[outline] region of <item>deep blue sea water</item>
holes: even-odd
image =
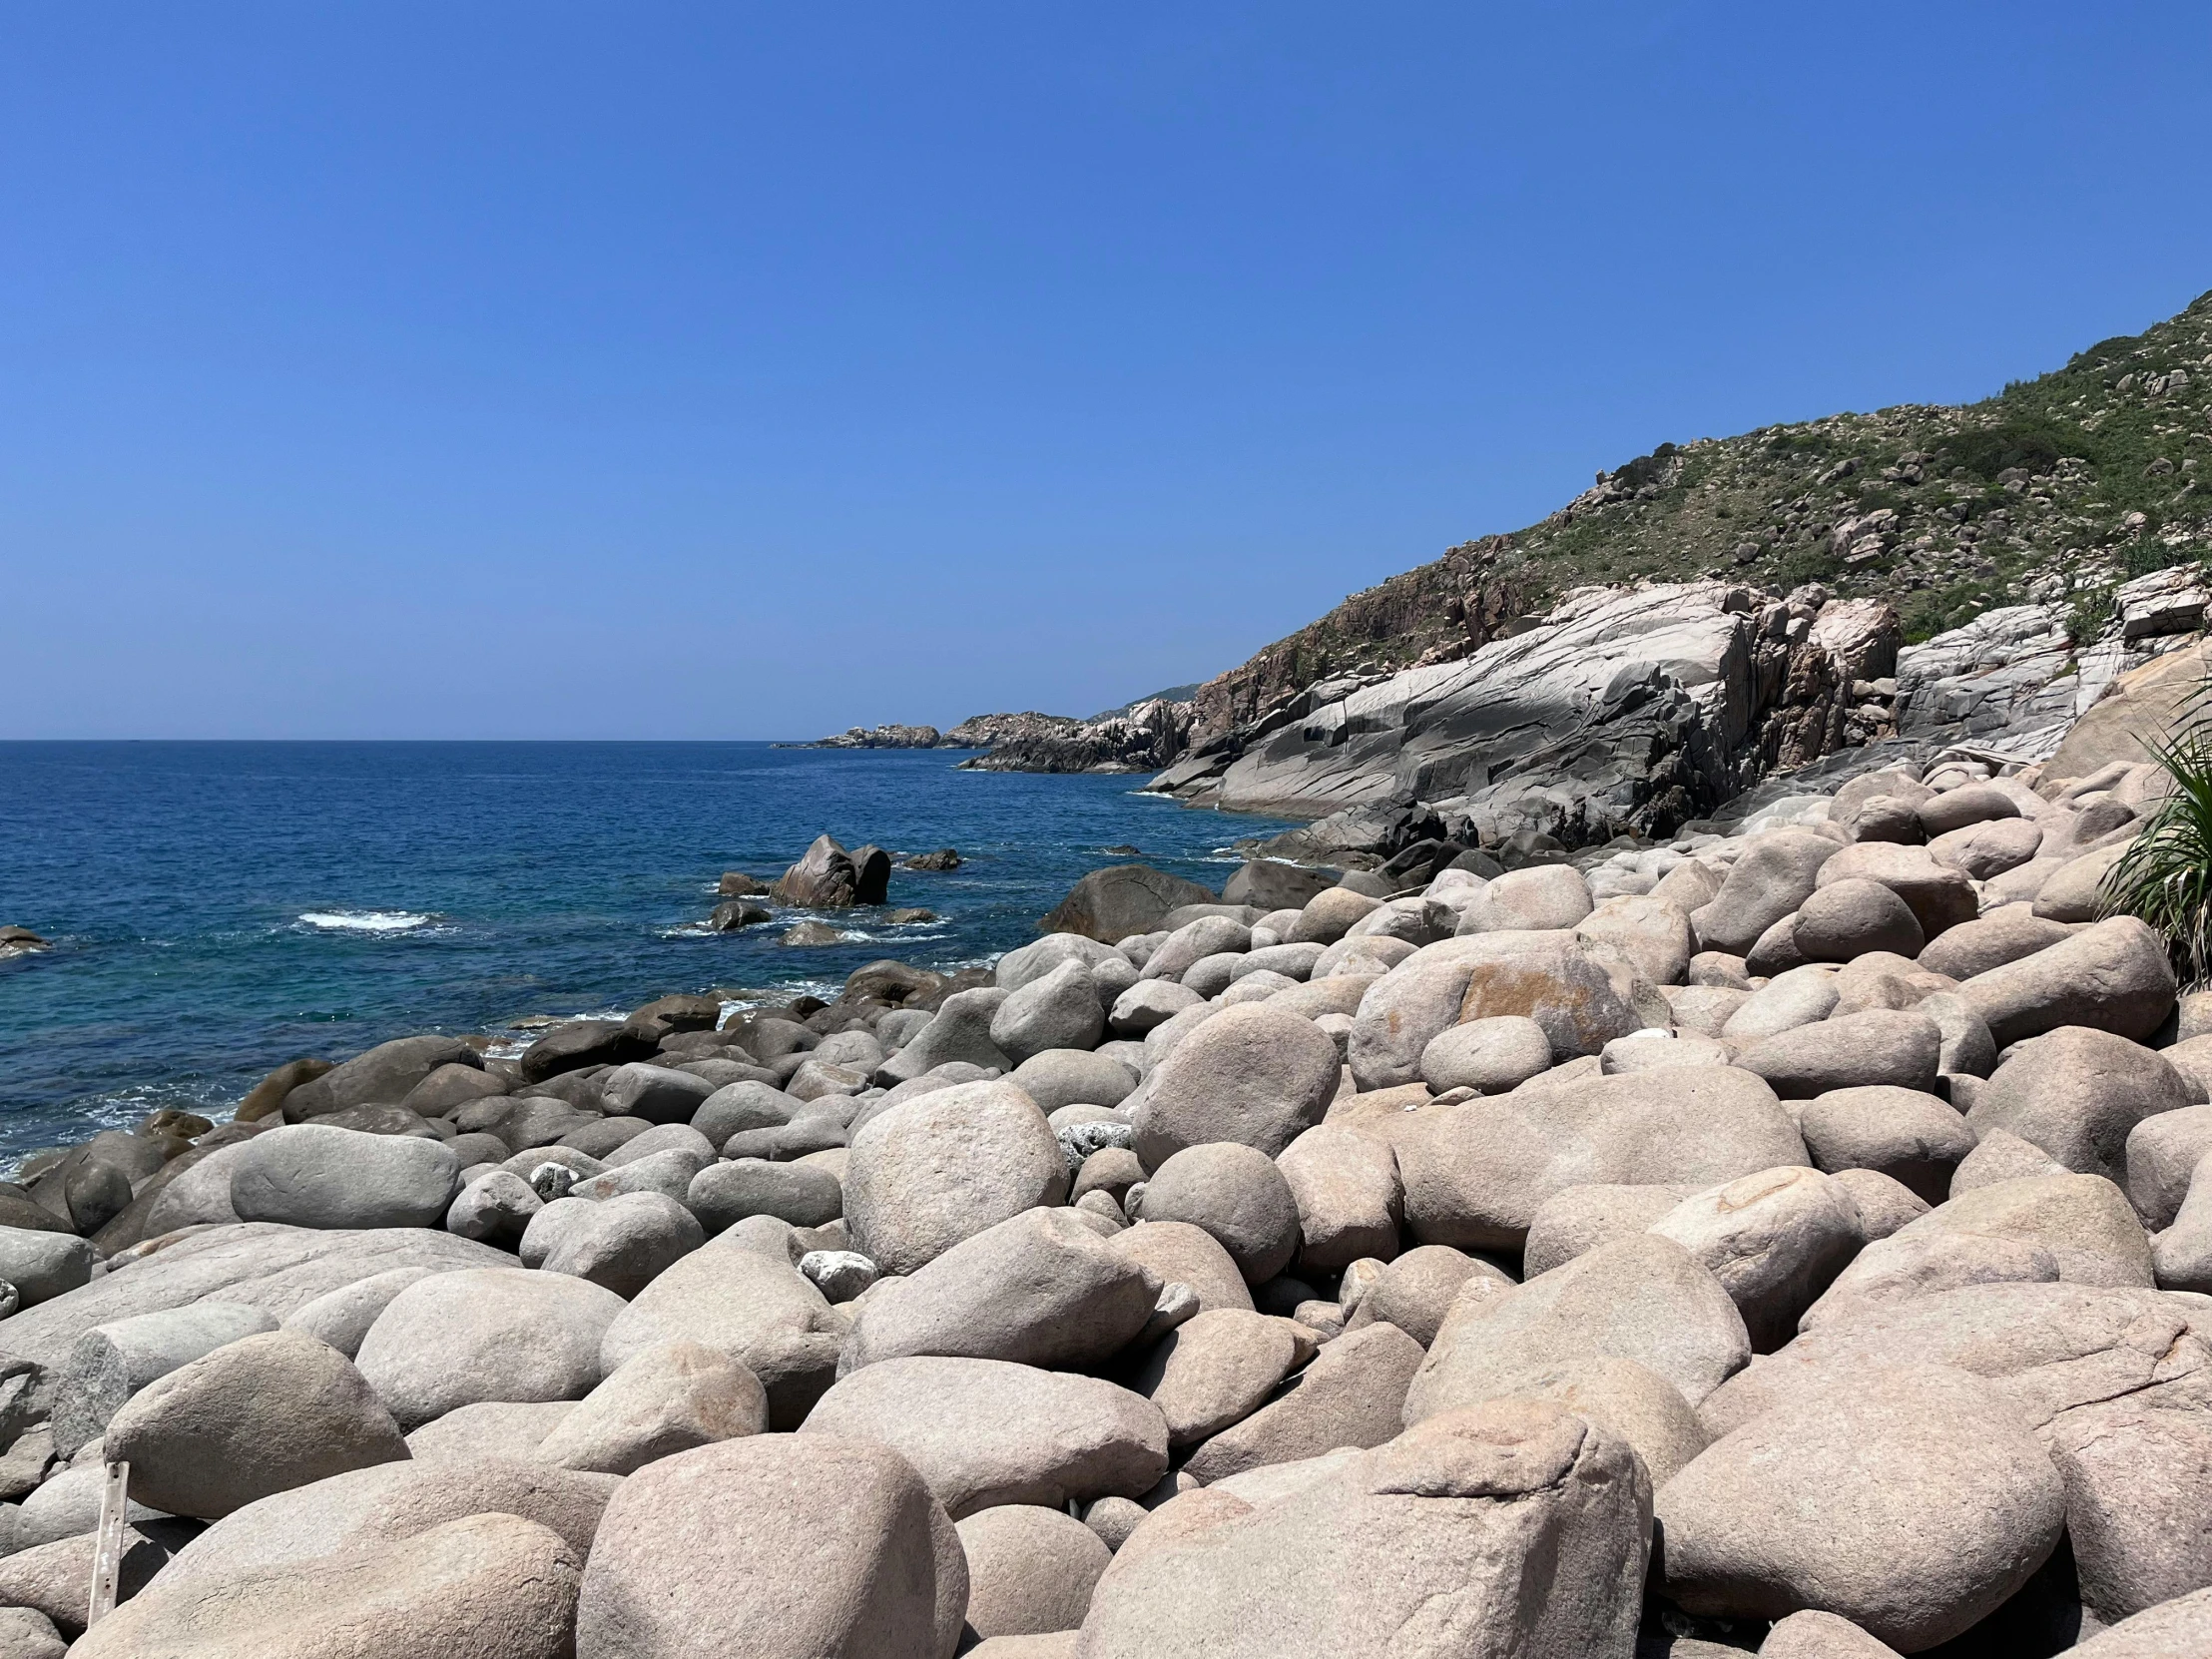
[[[1118,842],[1139,846],[1146,861],[1217,887],[1237,865],[1228,842],[1277,828],[1271,821],[1191,811],[1134,793],[1142,778],[962,773],[951,753],[777,750],[763,744],[0,743],[0,919],[54,939],[52,950],[0,963],[0,1152],[10,1155],[133,1121],[162,1104],[226,1110],[271,1067],[303,1053],[338,1058],[392,1036],[424,1031],[512,1033],[516,1020],[620,1011],[662,994],[723,988],[738,1000],[811,989],[828,996],[852,968],[883,955],[933,966],[977,963],[1035,937],[1035,921]],[[821,831],[905,852],[954,845],[966,862],[949,875],[893,870],[889,902],[937,911],[939,922],[889,927],[878,910],[828,913],[849,937],[832,947],[786,947],[779,940],[799,911],[733,935],[702,931],[723,869],[775,876]]]

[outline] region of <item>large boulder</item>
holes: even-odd
[[[232,1167],[230,1202],[239,1219],[324,1229],[439,1226],[459,1186],[460,1164],[452,1152],[436,1139],[374,1134],[306,1122],[264,1131],[240,1147]]]
[[[745,1225],[681,1260],[644,1289],[606,1328],[598,1357],[600,1374],[610,1375],[654,1344],[681,1339],[695,1342],[741,1364],[761,1382],[767,1394],[772,1429],[794,1429],[832,1381],[846,1325],[817,1286],[796,1270],[784,1245],[774,1257],[737,1243]]]
[[[2036,917],[2028,906],[2008,903],[1972,921],[1954,926],[1918,953],[1920,967],[1962,981],[2063,942],[2072,935],[2065,924]]]
[[[1715,1066],[1671,1068],[1595,1078],[1572,1088],[1528,1087],[1503,1097],[1484,1097],[1439,1109],[1428,1127],[1405,1132],[1395,1140],[1407,1224],[1420,1240],[1468,1249],[1519,1248],[1538,1205],[1568,1187],[1591,1184],[1707,1186],[1781,1166],[1807,1163],[1804,1142],[1770,1086],[1744,1069]]]
[[[1158,1167],[1145,1186],[1137,1216],[1147,1222],[1185,1222],[1205,1230],[1224,1247],[1249,1284],[1260,1284],[1283,1272],[1296,1252],[1301,1238],[1298,1204],[1285,1177],[1268,1154],[1236,1142],[1211,1142],[1177,1152]]]
[[[127,1400],[160,1378],[241,1339],[276,1330],[277,1322],[260,1308],[211,1301],[127,1318],[92,1328],[78,1337],[54,1382],[51,1424],[57,1452],[68,1457],[89,1441],[98,1439]]]
[[[1091,1370],[1117,1355],[1144,1327],[1158,1299],[1159,1282],[1138,1264],[1116,1254],[1069,1210],[1028,1209],[954,1246],[905,1279],[886,1285],[862,1303],[850,1345],[850,1364],[856,1367],[904,1357],[930,1355],[998,1360],[1049,1368]]]
[[[579,1556],[556,1532],[511,1514],[474,1514],[397,1542],[369,1544],[307,1563],[241,1572],[213,1590],[200,1584],[151,1587],[100,1622],[71,1652],[92,1659],[228,1659],[245,1654],[312,1654],[333,1659],[567,1659],[582,1569]]]
[[[1669,1482],[1655,1507],[1664,1536],[1664,1592],[1687,1611],[1726,1618],[1777,1619],[1810,1607],[1840,1615],[1904,1653],[1923,1651],[1965,1631],[2018,1590],[2055,1547],[2065,1522],[2064,1484],[2019,1409],[1988,1382],[1945,1367],[1903,1366],[1855,1377],[1848,1385],[1810,1390],[1716,1441]]]
[[[416,1228],[329,1232],[259,1223],[216,1226],[178,1239],[120,1272],[110,1272],[81,1288],[0,1322],[0,1359],[24,1360],[47,1370],[64,1366],[78,1340],[89,1330],[141,1315],[182,1309],[205,1302],[257,1310],[277,1322],[327,1294],[395,1270],[420,1267],[439,1271],[514,1264],[506,1253],[438,1230]],[[201,1347],[173,1363],[198,1357]]]
[[[289,1089],[281,1098],[283,1117],[294,1124],[361,1105],[398,1103],[441,1066],[456,1065],[482,1072],[482,1060],[474,1045],[459,1037],[431,1035],[396,1039],[378,1045]]]
[[[1799,1113],[1799,1127],[1815,1168],[1832,1174],[1851,1169],[1878,1171],[1897,1180],[1931,1204],[1938,1204],[1948,1195],[1953,1171],[1975,1149],[1975,1135],[1956,1109],[1931,1093],[1895,1086],[1853,1086],[1825,1092],[1807,1102]]]
[[[1161,1285],[1183,1284],[1196,1295],[1200,1312],[1222,1309],[1252,1310],[1252,1294],[1231,1256],[1210,1233],[1185,1222],[1143,1222],[1113,1235],[1106,1243],[1110,1252],[1147,1270]]]
[[[2212,1511],[2212,1432],[2199,1409],[2161,1409],[2124,1400],[2066,1411],[2053,1422],[2046,1444],[2065,1482],[2067,1531],[2083,1604],[2109,1625],[2212,1583],[2212,1535],[2201,1518]]]
[[[1775,923],[1801,907],[1814,892],[1822,868],[1838,850],[1837,843],[1826,836],[1805,830],[1779,830],[1752,837],[1730,868],[1715,898],[1690,917],[1702,948],[1742,955]]]
[[[1275,1162],[1290,1189],[1299,1214],[1301,1263],[1315,1272],[1340,1271],[1361,1258],[1388,1259],[1397,1252],[1403,1199],[1394,1154],[1386,1141],[1350,1128],[1325,1122],[1303,1133]]]
[[[1166,1420],[1151,1401],[1105,1381],[989,1360],[909,1357],[869,1366],[837,1382],[801,1426],[800,1441],[824,1434],[876,1442],[897,1452],[920,1473],[932,1493],[955,1519],[998,1503],[1037,1503],[1054,1507],[1110,1494],[1135,1498],[1150,1489],[1167,1470],[1168,1442]]]
[[[2105,1030],[2063,1026],[2017,1045],[1976,1094],[1965,1121],[1978,1133],[2002,1129],[2038,1147],[2067,1168],[2127,1185],[2126,1155],[2131,1133],[2145,1120],[2192,1105],[2192,1092],[2176,1070],[2155,1052]]]
[[[1098,983],[1085,963],[1071,959],[1011,991],[992,1016],[990,1031],[992,1042],[1018,1065],[1041,1053],[1057,1049],[1091,1050],[1103,1035],[1105,1020]]]
[[[1097,1585],[1077,1651],[1087,1659],[1369,1659],[1475,1653],[1629,1659],[1634,1651],[1650,1525],[1651,1483],[1624,1438],[1553,1402],[1513,1399],[1435,1418],[1268,1502],[1207,1488],[1181,1496],[1139,1527]]]
[[[413,1427],[465,1404],[491,1400],[523,1402],[582,1398],[601,1379],[600,1345],[625,1304],[618,1295],[581,1279],[517,1268],[466,1270],[432,1276],[406,1288],[385,1308],[363,1341],[355,1364],[404,1429]]]
[[[1159,1408],[1167,1422],[1170,1446],[1189,1446],[1251,1415],[1265,1403],[1297,1363],[1300,1347],[1283,1320],[1246,1310],[1223,1309],[1200,1313],[1162,1338],[1127,1381]]]
[[[96,1257],[92,1243],[69,1232],[0,1225],[0,1279],[15,1288],[21,1309],[27,1309],[88,1285]]]
[[[1573,928],[1591,914],[1593,907],[1590,891],[1581,873],[1568,864],[1549,864],[1508,871],[1487,883],[1461,909],[1456,931],[1461,934],[1506,930],[1553,930]]]
[[[2204,1588],[2138,1613],[2071,1650],[2077,1659],[2189,1659],[2212,1648],[2212,1588]]]
[[[1299,1377],[1297,1386],[1204,1441],[1184,1467],[1194,1477],[1209,1485],[1257,1467],[1300,1461],[1345,1446],[1370,1447],[1393,1438],[1403,1426],[1406,1391],[1423,1359],[1420,1345],[1393,1325],[1372,1324],[1331,1341]]]
[[[1470,1280],[1443,1323],[1405,1396],[1407,1423],[1513,1391],[1519,1384],[1564,1364],[1600,1358],[1629,1359],[1675,1385],[1694,1406],[1750,1361],[1751,1347],[1742,1316],[1727,1292],[1691,1254],[1673,1240],[1647,1233],[1614,1240],[1501,1294],[1485,1283]]]
[[[978,1640],[1075,1631],[1082,1622],[1098,1579],[1111,1561],[1111,1551],[1090,1527],[1069,1515],[1031,1505],[1005,1505],[982,1510],[959,1521],[956,1528],[970,1578],[965,1630]]]
[[[692,1659],[743,1654],[749,1659],[814,1659],[827,1654],[883,1654],[888,1659],[949,1659],[959,1641],[968,1595],[967,1567],[950,1519],[907,1462],[883,1446],[826,1434],[730,1440],[661,1459],[628,1478],[603,1516],[587,1569],[575,1630],[575,1659]]]
[[[385,1462],[264,1497],[217,1521],[181,1549],[162,1573],[163,1589],[190,1587],[205,1594],[239,1573],[294,1568],[351,1550],[402,1541],[467,1516],[494,1512],[520,1517],[552,1530],[581,1558],[589,1552],[602,1510],[620,1482],[613,1476],[573,1472],[515,1455],[475,1455]]]
[[[1941,1030],[1933,1018],[1912,1010],[1868,1009],[1798,1026],[1748,1045],[1737,1055],[1735,1064],[1764,1078],[1783,1099],[1808,1099],[1840,1088],[1887,1086],[1929,1091],[1936,1085],[1941,1050]]]
[[[103,1454],[111,1461],[128,1462],[133,1496],[164,1512],[213,1521],[263,1497],[356,1469],[409,1456],[393,1416],[352,1364],[330,1347],[297,1332],[279,1331],[244,1338],[166,1374],[132,1397],[107,1425]]]
[[[1979,911],[1973,881],[1963,871],[1938,861],[1927,847],[1883,841],[1862,841],[1839,849],[1821,868],[1817,884],[1821,889],[1847,880],[1870,880],[1891,888],[1912,911],[1926,939],[1934,940],[1953,926],[1974,920]]]
[[[1456,1018],[1463,1023],[1515,1016],[1530,1019],[1547,1034],[1556,1060],[1598,1053],[1608,1042],[1666,1018],[1666,1005],[1654,986],[1637,975],[1628,957],[1607,957],[1610,947],[1550,934],[1491,934],[1477,942],[1503,947],[1466,963],[1465,989]]]
[[[1808,1168],[1777,1168],[1693,1195],[1652,1225],[1651,1232],[1680,1244],[1713,1275],[1737,1306],[1756,1351],[1770,1352],[1795,1336],[1799,1319],[1865,1245],[1862,1221],[1849,1192],[1831,1177]]]
[[[1167,913],[1184,905],[1213,902],[1220,896],[1210,888],[1134,862],[1093,871],[1080,878],[1060,904],[1038,922],[1041,931],[1076,933],[1111,944],[1129,936],[1155,930]]]
[[[2131,916],[2114,916],[2080,930],[2064,941],[1975,975],[1962,983],[1958,991],[1984,1020],[1999,1047],[2067,1025],[2092,1027],[2140,1042],[2152,1034],[2173,1008],[2178,987],[2163,942],[2145,923]]]
[[[844,907],[857,903],[858,876],[851,854],[827,831],[816,838],[801,857],[771,887],[771,894],[779,903],[807,907]]]
[[[1236,1141],[1274,1157],[1322,1117],[1339,1084],[1340,1066],[1336,1045],[1309,1020],[1273,1010],[1263,1001],[1223,1009],[1185,1036],[1148,1077],[1143,1103],[1136,1111],[1135,1152],[1150,1170],[1185,1148],[1215,1141]]]
[[[626,1476],[648,1463],[703,1445],[764,1432],[768,1421],[767,1398],[761,1382],[743,1365],[694,1341],[676,1339],[647,1346],[614,1371],[552,1428],[535,1448],[535,1457],[577,1471]]]
[[[854,1247],[889,1274],[911,1274],[961,1241],[1029,1208],[1063,1202],[1070,1178],[1067,1161],[1044,1114],[1017,1085],[999,1080],[959,1085],[903,1101],[870,1120],[853,1136],[843,1179],[844,1218]]]
[[[705,1231],[690,1209],[661,1191],[628,1192],[597,1202],[583,1201],[576,1220],[564,1228],[536,1266],[548,1273],[569,1275],[607,1289],[619,1297],[633,1298],[670,1266],[705,1243]]]

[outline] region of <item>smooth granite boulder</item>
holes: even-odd
[[[440,1226],[459,1184],[459,1161],[439,1140],[370,1134],[318,1124],[295,1124],[270,1129],[242,1145],[232,1166],[230,1201],[239,1219],[328,1229]]]
[[[355,1364],[400,1424],[408,1430],[459,1406],[489,1400],[520,1402],[582,1398],[601,1379],[600,1344],[625,1305],[619,1295],[576,1277],[508,1268],[465,1270],[432,1276],[404,1289],[385,1309],[363,1339]]]
[[[671,1339],[692,1340],[745,1366],[764,1384],[772,1429],[795,1428],[833,1379],[846,1322],[818,1287],[794,1267],[787,1242],[776,1242],[773,1255],[745,1247],[744,1233],[769,1218],[755,1218],[674,1264],[618,1313],[606,1329],[598,1355],[600,1375],[610,1375],[646,1348]]]
[[[1614,1240],[1500,1295],[1481,1280],[1470,1280],[1446,1317],[1405,1396],[1407,1423],[1513,1391],[1521,1382],[1563,1364],[1601,1358],[1629,1359],[1674,1384],[1694,1407],[1751,1360],[1751,1345],[1742,1316],[1726,1291],[1679,1243],[1647,1233]]]
[[[1278,1157],[1275,1164],[1291,1190],[1299,1215],[1301,1262],[1315,1272],[1338,1271],[1363,1258],[1388,1259],[1396,1254],[1402,1211],[1402,1193],[1393,1152],[1386,1141],[1350,1128],[1325,1122],[1305,1132]]]
[[[1061,1204],[1068,1190],[1071,1171],[1045,1115],[1018,1086],[1003,1081],[963,1084],[904,1101],[870,1120],[854,1135],[842,1185],[845,1221],[854,1247],[890,1274],[911,1274],[956,1244],[1028,1208]]]
[[[659,1460],[626,1479],[602,1519],[585,1576],[575,1635],[575,1659],[689,1659],[742,1654],[749,1659],[814,1659],[825,1654],[882,1654],[887,1659],[949,1659],[959,1642],[968,1596],[968,1571],[951,1521],[905,1460],[880,1445],[830,1435],[761,1436],[718,1443]]]
[[[743,1365],[698,1343],[677,1339],[647,1346],[614,1371],[552,1428],[535,1448],[536,1457],[573,1470],[625,1476],[651,1462],[707,1444],[764,1432],[768,1421],[767,1397],[761,1383]]]
[[[1138,1263],[1111,1251],[1105,1241],[1066,1210],[1032,1209],[990,1227],[865,1300],[852,1331],[848,1369],[898,1358],[929,1355],[1005,1361],[1040,1367],[1080,1370],[1094,1369],[1122,1351],[1144,1328],[1158,1299],[1159,1281]]]
[[[1133,1148],[1148,1169],[1157,1170],[1178,1151],[1212,1142],[1238,1142],[1273,1157],[1319,1121],[1337,1089],[1341,1070],[1336,1045],[1309,1020],[1274,1010],[1265,1002],[1229,1007],[1204,1022],[1178,1043],[1147,1079],[1142,1104],[1136,1109]]]
[[[1527,1087],[1506,1096],[1479,1098],[1436,1110],[1431,1127],[1399,1135],[1395,1143],[1407,1224],[1421,1241],[1472,1249],[1519,1248],[1539,1205],[1570,1186],[1594,1184],[1705,1186],[1808,1161],[1802,1138],[1768,1083],[1736,1067],[1680,1067],[1600,1077],[1570,1088]]]
[[[2017,1045],[1977,1092],[1965,1120],[1978,1134],[2001,1129],[2026,1140],[2069,1169],[2127,1185],[2126,1155],[2132,1132],[2148,1119],[2192,1106],[2191,1091],[2178,1073],[2156,1052],[2105,1030],[2063,1026]]]
[[[1076,1651],[1086,1659],[1356,1659],[1481,1654],[1630,1659],[1635,1651],[1651,1510],[1651,1483],[1625,1439],[1551,1401],[1512,1399],[1434,1418],[1383,1445],[1346,1459],[1269,1502],[1206,1487],[1178,1497],[1137,1527],[1097,1585]]]
[[[1687,1611],[1726,1618],[1778,1619],[1808,1607],[1840,1615],[1903,1652],[1918,1652],[1962,1633],[2018,1590],[2055,1547],[2066,1520],[2064,1485],[2021,1410],[1986,1381],[1946,1367],[1904,1366],[1856,1376],[1847,1385],[1810,1389],[1718,1440],[1670,1481],[1655,1506],[1664,1534],[1664,1592]]]
[[[809,1414],[799,1433],[801,1443],[820,1435],[871,1441],[889,1447],[911,1464],[954,1520],[997,1503],[1036,1503],[1054,1507],[1109,1494],[1136,1497],[1149,1490],[1167,1470],[1168,1442],[1166,1419],[1148,1399],[1101,1380],[987,1360],[909,1357],[869,1366],[837,1382]]]
[[[1193,1477],[1210,1484],[1261,1466],[1308,1459],[1345,1446],[1371,1447],[1395,1437],[1403,1425],[1407,1386],[1423,1361],[1419,1344],[1392,1325],[1372,1324],[1331,1341],[1300,1375],[1296,1386],[1203,1442],[1184,1466]]]
[[[409,1455],[395,1420],[354,1366],[335,1350],[301,1333],[281,1331],[243,1338],[166,1374],[133,1396],[108,1423],[103,1452],[110,1460],[130,1463],[133,1496],[164,1512],[213,1521],[268,1495]]]
[[[305,1563],[241,1572],[216,1586],[155,1586],[117,1609],[71,1651],[83,1659],[231,1659],[244,1655],[315,1654],[337,1659],[567,1659],[582,1567],[579,1557],[554,1531],[513,1515],[484,1512],[393,1542],[371,1543]]]

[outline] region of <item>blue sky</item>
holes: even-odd
[[[2212,284],[2204,88],[2212,83],[2212,8],[2204,5],[873,5],[4,3],[0,47],[0,736],[752,738],[1029,706],[1080,714],[1225,669],[1355,591],[1469,536],[1520,526],[1654,444],[1854,407],[1974,397],[2172,312]]]

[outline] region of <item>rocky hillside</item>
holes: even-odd
[[[1320,681],[1462,658],[1490,640],[1524,631],[1568,591],[1587,584],[1722,579],[1781,593],[1817,581],[1839,598],[1882,597],[1899,607],[1907,642],[1918,642],[2023,597],[2075,611],[2080,638],[2096,632],[2119,582],[2201,555],[2212,536],[2212,508],[2201,480],[2212,449],[2212,293],[2167,322],[2090,346],[2061,368],[1965,407],[1908,405],[1660,447],[1598,477],[1591,488],[1536,525],[1463,543],[1435,561],[1370,589],[1198,690],[1193,744],[1204,746]]]

